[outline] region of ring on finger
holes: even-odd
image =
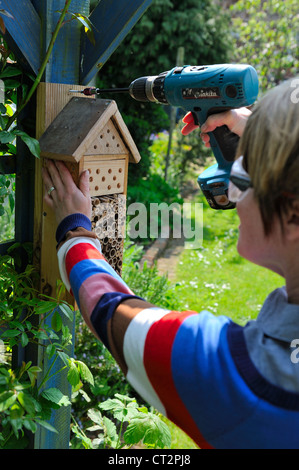
[[[53,190],[54,191],[56,189],[53,185],[48,191],[48,195],[50,196]]]

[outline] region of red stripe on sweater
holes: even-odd
[[[173,311],[164,316],[150,327],[146,338],[144,350],[144,365],[149,379],[165,408],[168,418],[180,427],[202,448],[211,448],[198,429],[192,417],[180,397],[177,391],[173,380],[171,366],[171,356],[173,343],[178,330],[186,318],[196,313],[188,311],[180,313]]]
[[[71,247],[66,256],[65,264],[68,277],[72,268],[79,262],[83,260],[90,259],[105,259],[103,255],[92,245],[88,243],[79,243]]]

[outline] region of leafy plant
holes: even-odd
[[[23,273],[18,273],[15,268],[15,262],[11,254],[0,257],[0,338],[5,351],[5,360],[0,364],[0,448],[26,447],[28,443],[26,432],[35,433],[40,425],[52,431],[57,432],[48,422],[52,411],[62,406],[70,406],[70,399],[61,393],[59,389],[51,387],[47,389],[46,385],[51,376],[51,371],[55,362],[60,358],[63,364],[62,368],[56,373],[66,370],[69,383],[76,389],[82,387],[82,382],[94,383],[92,375],[88,367],[81,361],[70,357],[68,352],[71,341],[71,333],[68,327],[63,324],[61,314],[70,319],[74,313],[69,305],[64,301],[60,300],[64,287],[60,283],[57,299],[41,296],[34,287],[35,271],[32,265],[28,265]],[[29,343],[44,348],[46,355],[53,360],[47,371],[43,371],[43,378],[39,379],[42,369],[31,361],[25,362],[16,367],[12,367],[12,355],[13,348],[19,346],[26,348]],[[53,313],[51,327],[46,324],[46,318]]]
[[[257,70],[259,75],[260,85],[262,92],[276,85],[281,81],[293,77],[298,73],[299,61],[298,36],[299,21],[298,14],[298,4],[296,0],[239,0],[230,9],[232,19],[233,39],[234,45],[232,59],[241,62],[247,62],[254,66]]]
[[[85,448],[111,448],[115,449],[128,448],[141,443],[144,447],[151,448],[169,448],[171,443],[171,436],[167,425],[161,418],[159,414],[153,410],[149,410],[146,406],[139,406],[135,398],[131,398],[117,393],[114,398],[107,400],[99,405],[98,409],[89,409],[88,416],[93,424],[86,429],[86,433],[82,431],[76,422],[72,429],[77,439],[82,442]],[[112,415],[113,420],[102,415],[101,410],[106,411]],[[88,438],[86,434],[92,433],[95,437]],[[72,445],[76,446],[75,438]]]

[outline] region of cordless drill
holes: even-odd
[[[249,65],[226,64],[218,65],[194,66],[187,65],[180,67],[175,67],[171,70],[155,76],[146,76],[135,79],[127,88],[113,88],[109,89],[87,88],[81,91],[85,95],[128,92],[136,101],[159,103],[165,105],[170,105],[181,108],[186,112],[192,112],[194,122],[200,126],[205,122],[208,116],[228,110],[252,105],[256,100],[258,93],[258,77],[255,69]],[[216,128],[210,135],[210,144],[217,162],[198,176],[198,183],[210,206],[215,209],[229,209],[235,206],[228,198],[228,187],[230,171],[234,159],[239,137],[231,132],[226,126]]]

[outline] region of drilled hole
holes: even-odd
[[[102,179],[103,183],[105,181],[105,177],[103,175]]]
[[[91,183],[93,181],[93,177],[90,177],[89,180]]]
[[[109,169],[108,172],[110,175],[112,173],[112,169]]]
[[[108,185],[108,190],[112,189],[111,188],[111,185]]]
[[[116,181],[116,176],[113,176],[113,180]]]
[[[117,188],[120,188],[121,186],[121,184],[119,182],[117,185]]]
[[[96,192],[99,188],[98,186],[95,186],[95,187]]]
[[[97,169],[96,172],[98,174],[100,174],[100,169]]]
[[[97,145],[94,145],[94,149],[97,149]]]
[[[119,173],[122,173],[122,168],[119,168]]]

